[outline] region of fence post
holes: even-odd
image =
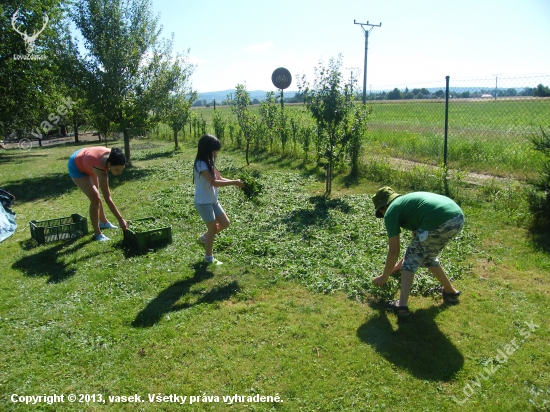
[[[448,117],[449,95],[449,82],[450,76],[446,76],[446,91],[445,114],[444,137],[444,180],[445,196],[449,196],[448,180],[447,171],[448,141]]]
[[[448,116],[449,94],[449,81],[450,77],[446,75],[446,92],[445,113],[444,138],[444,166],[447,167],[447,158],[448,150],[447,152],[448,138]]]

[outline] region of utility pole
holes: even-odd
[[[498,89],[498,76],[501,74],[494,74],[492,75],[496,77],[495,90],[495,100],[497,99]]]
[[[368,42],[368,38],[370,33],[374,27],[381,27],[381,23],[377,25],[370,24],[368,20],[367,23],[358,23],[354,18],[354,24],[359,24],[364,32],[365,40],[365,46],[364,65],[363,88],[363,104],[366,104],[366,91],[367,69],[367,62]],[[365,29],[364,25],[365,26],[370,26],[370,29]]]

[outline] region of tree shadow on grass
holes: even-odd
[[[542,202],[538,205],[531,205],[531,213],[533,214],[533,218],[529,225],[529,238],[535,249],[546,254],[550,254],[550,204],[542,204]]]
[[[74,190],[78,190],[78,188],[72,180],[68,173],[54,173],[43,176],[18,180],[2,186],[3,189],[13,194],[18,202],[27,202],[45,198],[56,197],[63,195]],[[127,181],[140,180],[144,179],[150,172],[146,169],[129,168],[120,175],[115,177],[110,175],[109,180],[111,188],[117,187],[123,184]]]
[[[346,188],[354,187],[358,185],[360,182],[360,178],[358,174],[359,173],[350,173],[343,177],[343,182]]]
[[[399,319],[398,328],[394,330],[384,307],[380,305],[371,304],[371,307],[378,309],[379,313],[358,328],[357,335],[362,341],[370,345],[381,355],[398,368],[405,370],[418,379],[434,381],[449,381],[463,368],[464,358],[453,343],[439,329],[434,319],[440,311],[445,310],[449,305],[444,304],[426,309],[415,310],[408,318]]]
[[[54,173],[43,176],[18,180],[3,186],[3,189],[13,194],[18,202],[26,202],[44,198],[55,197],[65,194],[72,190],[77,188],[67,173]]]
[[[162,158],[173,158],[175,153],[173,149],[169,150],[171,151],[156,152],[150,153],[144,153],[143,155],[139,153],[132,156],[132,161],[145,161]]]
[[[211,279],[214,275],[211,271],[207,270],[207,265],[203,263],[193,265],[195,272],[193,277],[174,283],[164,290],[143,309],[136,317],[132,323],[132,327],[151,327],[158,323],[166,313],[174,312],[189,308],[204,303],[212,303],[228,299],[240,290],[239,282],[233,281],[225,285],[220,285],[216,286],[206,293],[202,293],[202,291],[191,291],[192,286],[208,279]],[[194,303],[183,303],[177,304],[178,300],[188,294],[201,296]]]
[[[40,249],[37,253],[23,257],[12,265],[13,269],[21,271],[25,276],[34,277],[40,277],[49,276],[47,283],[59,283],[73,276],[76,272],[74,261],[70,266],[63,262],[59,257],[74,253],[88,244],[92,240],[77,242],[77,238],[69,241],[56,242],[52,247]],[[37,245],[33,240],[21,242],[21,245],[24,250],[30,250]],[[90,259],[89,254],[84,258]]]
[[[532,243],[537,251],[542,252],[550,256],[550,231],[545,233],[538,231],[531,231],[529,235]]]
[[[347,214],[352,210],[351,206],[346,202],[341,199],[329,199],[323,196],[314,196],[309,198],[309,202],[314,205],[313,209],[306,208],[295,210],[286,217],[281,220],[288,226],[288,230],[297,233],[301,232],[306,228],[330,221],[331,217],[329,213],[331,209],[340,211]]]
[[[11,151],[7,152],[0,152],[0,164],[21,161],[26,160],[31,157],[35,158],[36,157],[47,157],[47,154],[39,154],[21,151]]]

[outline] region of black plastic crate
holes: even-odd
[[[87,219],[79,214],[72,214],[71,216],[41,221],[37,221],[33,220],[29,222],[30,225],[31,237],[40,244],[44,244],[50,242],[75,238],[88,234]]]

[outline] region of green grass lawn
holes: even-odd
[[[15,194],[18,229],[12,237],[1,243],[0,314],[0,410],[83,411],[119,410],[268,411],[448,411],[549,410],[550,401],[550,364],[548,323],[550,255],[531,241],[528,231],[508,223],[508,215],[488,202],[463,201],[467,224],[461,236],[450,244],[441,259],[463,294],[461,304],[449,307],[433,291],[435,283],[425,272],[418,273],[410,302],[411,316],[403,322],[382,309],[383,298],[397,292],[397,278],[382,290],[373,287],[370,280],[382,271],[387,245],[382,222],[375,218],[370,196],[380,184],[362,180],[350,186],[341,175],[335,179],[332,199],[321,198],[325,183],[295,162],[276,158],[257,160],[248,169],[258,174],[264,190],[257,202],[248,201],[236,187],[220,189],[220,200],[233,224],[215,240],[215,256],[225,264],[214,268],[202,265],[203,249],[194,241],[205,228],[193,206],[192,162],[195,155],[195,145],[184,144],[183,150],[174,152],[173,144],[137,138],[132,143],[134,167],[111,179],[112,195],[127,220],[154,215],[160,225],[172,225],[173,243],[141,254],[124,244],[121,231],[105,231],[113,240],[107,243],[92,242],[91,236],[38,246],[30,238],[29,221],[62,217],[77,213],[87,216],[88,202],[66,174],[66,161],[77,145],[0,152],[0,186]],[[243,153],[221,150],[218,165],[224,177],[237,176],[245,164]],[[48,404],[45,399],[34,405],[21,404],[25,396],[46,396],[64,394],[64,403]],[[76,394],[76,402],[70,403],[68,395]]]

